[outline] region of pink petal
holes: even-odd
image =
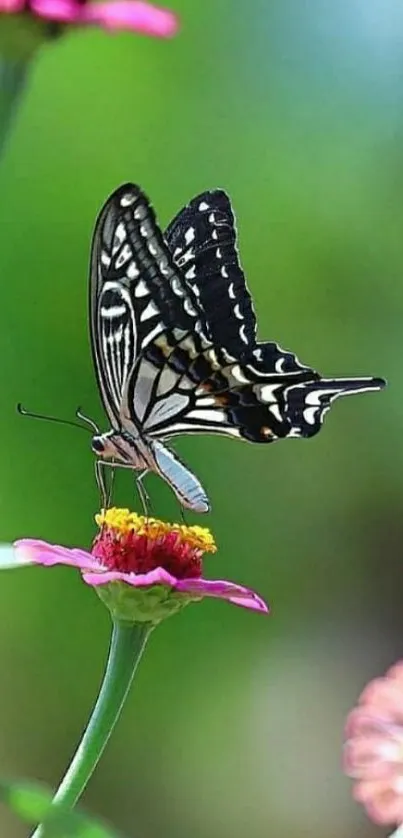
[[[22,539],[14,542],[14,548],[19,560],[24,563],[30,562],[49,566],[57,564],[62,564],[76,567],[82,570],[95,571],[99,571],[101,566],[88,552],[78,549],[70,549],[62,546],[49,544],[47,542],[35,539]]]
[[[87,584],[95,586],[107,584],[116,581],[122,581],[134,587],[143,587],[155,585],[166,585],[180,592],[200,597],[208,596],[226,599],[234,604],[251,609],[267,613],[269,609],[263,600],[251,590],[227,581],[218,580],[214,581],[196,578],[179,580],[160,567],[154,570],[144,574],[127,573],[115,571],[87,572],[83,573],[84,580]]]
[[[129,573],[105,570],[100,571],[98,566],[95,572],[91,568],[89,572],[83,573],[83,579],[87,584],[95,586],[103,585],[117,581],[122,581],[134,587],[143,587],[155,585],[165,585],[176,589],[178,580],[162,568],[158,568],[144,574]]]
[[[25,0],[0,0],[0,13],[17,13],[23,10],[25,4]]]
[[[388,717],[396,723],[403,723],[402,690],[401,685],[395,679],[379,678],[373,680],[366,686],[359,699],[359,705],[365,707],[377,708],[378,712],[383,718]]]
[[[399,683],[403,684],[403,661],[401,660],[390,667],[386,674],[388,678],[392,678],[396,681],[399,681]]]
[[[39,16],[45,19],[66,23],[78,23],[81,19],[81,5],[75,0],[30,0],[30,9]]]
[[[138,0],[115,0],[115,2],[99,2],[83,5],[81,9],[81,21],[98,24],[108,29],[125,29],[159,37],[171,37],[178,31],[178,22],[174,13],[167,9],[163,9]]]
[[[368,814],[371,819],[380,825],[398,825],[403,823],[403,801],[402,797],[396,795],[394,799],[386,800],[376,798],[367,802],[365,805]]]
[[[187,593],[203,596],[208,596],[226,599],[236,605],[266,613],[268,613],[269,609],[265,602],[254,592],[249,589],[231,582],[222,580],[190,579],[178,580],[176,589]]]
[[[401,727],[394,725],[387,713],[381,714],[377,707],[373,707],[366,705],[359,705],[350,712],[347,718],[345,726],[345,735],[347,739],[359,736],[365,736],[377,733],[387,735],[398,734]]]
[[[403,799],[401,795],[395,792],[390,783],[380,781],[370,781],[358,782],[353,791],[354,800],[364,805],[368,813],[372,820],[379,824],[400,824],[403,820]]]
[[[355,737],[347,741],[344,747],[343,762],[345,772],[349,777],[376,780],[394,777],[396,773],[396,766],[401,763],[401,745],[393,739],[379,736]]]
[[[32,560],[17,553],[13,544],[0,544],[0,571],[20,568],[20,567],[32,565]]]

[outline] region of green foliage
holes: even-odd
[[[117,833],[102,825],[94,819],[77,812],[65,812],[61,806],[52,806],[52,792],[39,784],[19,780],[10,782],[0,781],[0,800],[8,806],[18,817],[31,824],[41,823],[44,825],[42,834],[44,838],[119,838]]]

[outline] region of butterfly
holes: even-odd
[[[383,389],[386,382],[377,377],[326,379],[274,342],[257,341],[255,313],[238,256],[235,220],[229,198],[221,188],[201,193],[179,212],[163,234],[147,197],[138,186],[128,183],[118,188],[107,200],[98,216],[92,241],[90,275],[90,334],[93,358],[101,397],[111,428],[105,433],[96,432],[92,440],[98,484],[105,499],[104,466],[125,467],[138,471],[138,487],[146,512],[148,499],[141,481],[146,473],[155,472],[167,482],[183,506],[197,512],[208,512],[210,502],[198,478],[166,443],[180,434],[215,433],[256,443],[270,443],[278,439],[314,436],[320,429],[325,415],[338,396]]]

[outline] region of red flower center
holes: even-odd
[[[179,579],[200,577],[202,573],[202,550],[182,540],[178,532],[172,531],[160,535],[156,538],[130,531],[123,533],[113,529],[106,528],[95,537],[91,553],[107,568],[122,572],[143,574],[160,567]]]
[[[216,546],[210,531],[198,526],[189,526],[167,523],[156,519],[138,515],[126,509],[111,508],[95,516],[100,530],[93,543],[92,554],[109,570],[114,570],[125,573],[144,574],[161,567],[177,579],[198,578],[202,576],[202,556],[204,552],[216,552]]]

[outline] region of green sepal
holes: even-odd
[[[99,596],[109,609],[114,620],[133,623],[140,623],[145,622],[156,625],[166,618],[175,614],[191,602],[199,601],[203,598],[176,591],[167,585],[151,585],[147,587],[135,587],[120,581],[115,581],[104,585],[100,585],[95,588]]]

